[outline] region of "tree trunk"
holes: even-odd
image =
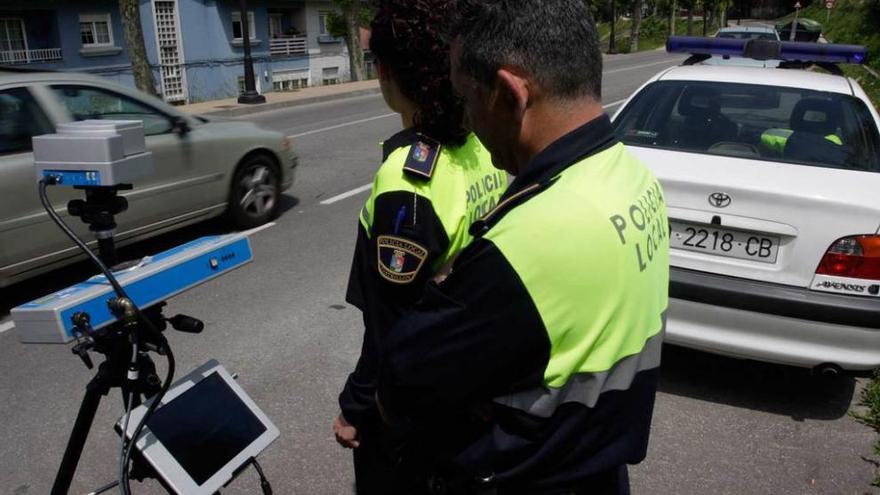
[[[676,0],[672,0],[670,5],[669,22],[669,27],[668,32],[669,36],[674,36],[676,33],[677,8]]]
[[[693,12],[692,8],[688,8],[687,11],[687,15],[686,32],[688,36],[694,35],[693,34]]]
[[[713,28],[714,25],[716,21],[716,9],[717,9],[714,5],[709,12],[708,15],[708,22],[706,23],[707,27],[707,33],[704,33],[704,37],[708,35],[708,29]]]
[[[360,1],[353,1],[345,9],[344,14],[348,33],[346,37],[347,45],[349,51],[350,71],[350,76],[352,81],[360,81],[365,79],[364,55],[360,35],[359,13],[361,6]]]
[[[617,17],[616,10],[616,4],[615,0],[611,0],[610,4],[611,16],[610,30],[609,43],[608,54],[616,54],[616,21]]]
[[[640,27],[642,16],[642,4],[643,0],[636,0],[633,9],[633,15],[631,23],[631,28],[629,48],[629,53],[634,53],[638,51],[638,46]]]
[[[709,16],[705,5],[703,5],[702,26],[702,36],[707,36],[708,24],[707,25],[708,18]]]
[[[131,63],[135,84],[138,89],[149,94],[157,96],[152,73],[147,56],[142,27],[138,0],[119,0],[119,6],[126,43],[127,52]]]

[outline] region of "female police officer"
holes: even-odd
[[[394,472],[396,443],[383,425],[374,400],[378,358],[384,337],[402,310],[419,300],[423,286],[471,240],[468,230],[472,222],[490,211],[506,188],[506,174],[492,167],[490,157],[476,138],[463,127],[463,109],[454,94],[449,77],[449,47],[441,35],[443,17],[450,0],[382,0],[371,26],[370,49],[376,58],[382,93],[389,107],[401,115],[404,129],[382,143],[383,162],[375,177],[372,192],[360,214],[358,237],[346,298],[363,312],[365,332],[360,359],[347,381],[339,399],[342,412],[333,424],[337,442],[354,450],[357,492],[386,494],[405,491]]]

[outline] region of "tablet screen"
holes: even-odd
[[[266,431],[266,427],[249,409],[217,372],[211,374],[156,411],[147,424],[148,428],[193,480],[200,486]]]

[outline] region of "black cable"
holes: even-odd
[[[163,338],[161,346],[165,348],[166,357],[168,362],[168,369],[166,378],[160,391],[153,399],[146,412],[133,433],[131,439],[128,444],[123,461],[123,466],[127,467],[129,463],[132,451],[136,443],[138,437],[142,431],[150,417],[151,417],[170,387],[174,375],[175,367],[175,358],[164,336],[158,335]],[[129,476],[129,469],[123,469],[123,478],[120,482],[124,495],[130,495]],[[155,328],[149,320],[144,319],[154,331]]]
[[[164,354],[168,362],[168,367],[166,378],[160,391],[154,398],[132,435],[132,441],[127,442],[127,447],[123,446],[124,456],[122,456],[122,479],[118,480],[124,495],[130,495],[130,490],[127,466],[130,460],[131,451],[146,423],[160,403],[170,387],[174,374],[176,365],[173,353],[167,340],[149,319],[142,313],[133,300],[129,297],[110,270],[100,259],[57,214],[48,199],[47,186],[57,184],[55,177],[45,177],[39,181],[39,197],[44,208],[53,221],[99,268],[113,288],[118,298],[123,298],[130,301],[138,319],[153,335],[159,345],[160,351],[164,350]],[[123,430],[123,442],[127,432]]]
[[[92,492],[91,492],[86,495],[99,495],[109,491],[119,485],[119,481],[117,480],[101,487]]]
[[[260,483],[263,495],[273,495],[273,491],[271,486],[262,469],[256,458],[255,457],[250,459],[260,478]]]
[[[120,484],[125,476],[126,465],[124,461],[127,444],[127,438],[126,433],[128,429],[134,398],[136,394],[133,389],[129,390],[128,397],[126,401],[125,418],[120,443],[119,468],[119,475],[118,480]],[[132,356],[128,372],[137,371],[138,351],[137,338],[132,338]],[[131,376],[126,376],[126,380],[130,380]]]
[[[53,221],[84,253],[88,255],[92,262],[96,264],[103,274],[108,280],[119,298],[124,298],[130,300],[124,290],[112,274],[110,270],[90,248],[76,234],[57,214],[48,199],[46,187],[57,183],[55,177],[45,177],[39,181],[39,196],[42,204]]]

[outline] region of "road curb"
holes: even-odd
[[[369,88],[332,94],[308,97],[286,101],[260,104],[249,106],[230,109],[220,109],[207,112],[197,112],[200,114],[205,115],[227,117],[239,117],[247,115],[286,108],[309,104],[361,96],[377,94],[381,92],[381,88]]]

